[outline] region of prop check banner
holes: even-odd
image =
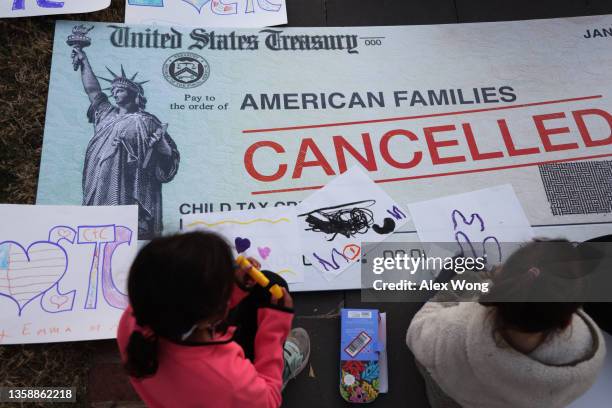
[[[535,233],[571,236],[580,225],[595,233],[611,230],[612,179],[612,15],[564,19],[409,27],[284,28],[244,30],[125,25],[102,23],[78,27],[74,21],[57,23],[38,196],[39,204],[139,204],[139,239],[180,229],[181,219],[186,214],[292,206],[355,164],[360,167],[401,205],[511,183],[532,226],[545,228]],[[414,232],[412,220],[403,229]]]

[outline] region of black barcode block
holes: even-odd
[[[594,213],[607,213],[612,212],[612,161],[592,161],[588,162],[554,163],[538,166],[546,194],[553,215],[589,214]]]
[[[356,356],[372,339],[366,332],[361,332],[344,350],[352,357]]]

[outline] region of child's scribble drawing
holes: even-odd
[[[329,259],[325,259],[314,252],[312,254],[313,256],[324,269],[326,271],[335,271],[339,269],[343,265],[350,263],[351,259],[335,248],[332,248]]]
[[[327,279],[331,280],[360,259],[362,242],[380,242],[403,225],[408,219],[407,215],[393,199],[369,178],[360,168],[353,167],[301,202],[298,207],[303,245],[306,255],[315,267],[319,269]]]
[[[451,213],[451,217],[453,225],[453,229],[457,231],[458,223],[457,217],[461,218],[462,224],[468,225],[472,225],[475,221],[479,221],[477,225],[480,231],[484,231],[484,222],[479,214],[475,213],[470,214],[469,222],[462,212],[454,208]]]
[[[106,206],[92,207],[70,206],[44,206],[0,205],[0,216],[3,226],[0,236],[0,343],[26,343],[86,340],[114,337],[119,316],[128,303],[125,287],[129,265],[135,255],[137,238],[134,232],[138,225],[138,206]]]
[[[239,9],[238,2],[226,2],[226,0],[180,0],[183,2],[193,7],[193,8],[198,14],[202,13],[202,10],[208,3],[212,12],[219,15],[224,15],[237,14]],[[244,11],[246,13],[251,13],[255,12],[255,1],[261,10],[272,12],[278,12],[281,8],[283,4],[270,1],[271,0],[245,0]],[[128,0],[128,5],[133,6],[156,7],[165,7],[164,0]],[[15,0],[15,2],[21,1],[25,0]],[[41,2],[46,0],[37,0]]]
[[[59,288],[60,282],[57,282],[56,284],[44,293],[40,300],[40,305],[43,310],[49,313],[55,313],[68,312],[73,310],[75,300],[76,290],[74,290],[64,293],[61,292]]]
[[[216,232],[222,235],[232,244],[236,254],[243,254],[256,257],[262,264],[262,269],[272,271],[282,275],[290,283],[303,282],[303,267],[301,263],[301,247],[299,243],[299,234],[297,230],[297,217],[293,208],[276,208],[255,210],[197,214],[189,215],[183,218],[184,230],[202,229]]]
[[[172,25],[180,22],[185,25],[237,27],[262,27],[287,23],[285,0],[127,0],[126,7],[126,23],[146,23],[157,22]]]
[[[131,245],[133,241],[132,239],[133,233],[129,228],[122,226],[114,226],[115,232],[115,241],[104,243],[102,251],[103,256],[102,261],[102,294],[108,305],[124,311],[128,304],[128,298],[126,293],[122,292],[116,283],[113,277],[112,262],[113,256],[117,248],[124,244]]]
[[[84,309],[96,309],[100,287],[107,305],[123,310],[128,304],[127,297],[114,282],[112,270],[112,256],[118,246],[132,241],[132,231],[127,227],[111,225],[78,226],[76,230],[66,226],[55,226],[48,232],[49,241],[36,241],[26,248],[16,241],[0,241],[0,295],[8,298],[17,304],[19,316],[30,302],[39,297],[41,308],[47,312],[52,313],[72,311],[77,289],[63,293],[60,289],[60,282],[68,269],[68,252],[59,244],[65,242],[70,245],[75,244],[95,244],[89,271],[89,283],[86,292]]]
[[[36,0],[36,4],[40,7],[45,8],[61,8],[65,5],[63,1],[41,0]],[[13,0],[12,10],[21,10],[25,9],[25,4],[26,0]]]
[[[463,193],[410,204],[409,209],[421,241],[431,243],[457,243],[461,255],[473,257],[478,256],[487,256],[487,264],[494,264],[502,261],[504,256],[501,243],[521,243],[531,239],[533,234],[530,224],[511,185],[501,185],[471,192]],[[431,256],[442,256],[438,252]],[[450,256],[455,255],[446,253],[443,256]]]
[[[451,217],[453,225],[453,230],[455,231],[454,238],[460,248],[460,255],[472,257],[483,256],[491,263],[498,263],[502,261],[502,248],[497,238],[492,235],[488,235],[483,238],[479,244],[483,247],[480,251],[474,247],[473,241],[475,237],[470,238],[469,233],[463,229],[465,225],[471,226],[477,221],[476,226],[481,233],[486,233],[485,223],[482,217],[477,213],[471,213],[469,221],[460,210],[454,209],[451,213]],[[493,247],[485,245],[488,243],[495,244],[494,255],[491,255],[487,252],[492,252]],[[466,253],[466,248],[464,248],[464,244],[468,246],[470,250],[469,253]],[[459,224],[457,217],[460,218],[461,224]],[[476,240],[481,239],[476,237]]]
[[[52,313],[57,313],[70,311],[73,309],[75,300],[76,290],[69,291],[65,293],[60,292],[60,281],[42,295],[40,302],[41,308],[47,312]],[[67,241],[67,244],[74,244],[76,237],[76,230],[64,225],[53,227],[49,232],[47,241],[60,245],[62,240]]]
[[[115,232],[114,225],[109,225],[105,226],[78,226],[78,237],[77,244],[93,244],[94,248],[89,276],[89,282],[84,309],[95,309],[97,305],[98,287],[99,281],[100,253],[102,244],[115,241]]]
[[[406,214],[398,207],[394,205],[391,209],[387,209],[387,213],[397,220],[399,220],[407,218]]]
[[[378,234],[387,234],[392,232],[395,228],[395,223],[393,219],[388,217],[384,218],[382,227],[374,223],[374,213],[369,207],[376,205],[376,200],[363,200],[327,207],[319,208],[303,214],[299,214],[300,217],[305,217],[305,221],[308,225],[307,231],[322,232],[327,235],[332,235],[326,240],[333,241],[339,233],[347,238],[354,237],[361,234],[366,234],[371,228]]]

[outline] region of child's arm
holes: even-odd
[[[241,374],[239,380],[234,382],[234,395],[237,401],[236,406],[263,407],[279,407],[282,400],[281,395],[283,367],[283,345],[290,331],[293,315],[292,311],[281,307],[277,308],[270,307],[263,307],[258,310],[258,328],[255,340],[255,356],[253,365],[245,358],[241,363]]]

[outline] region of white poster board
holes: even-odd
[[[408,220],[407,212],[376,184],[370,178],[364,171],[357,167],[353,167],[301,202],[297,207],[300,233],[305,255],[328,280],[332,280],[361,258],[361,242],[380,242],[387,238],[394,232],[399,230]]]
[[[489,254],[489,261],[493,263],[499,263],[505,258],[502,252],[502,243],[521,243],[531,240],[534,236],[531,226],[511,185],[508,184],[485,189],[428,200],[409,204],[408,207],[421,242],[434,243],[447,243],[456,242],[465,253],[475,256],[482,254],[485,248],[489,249],[493,247],[497,248],[496,254]]]
[[[212,231],[224,236],[233,249],[235,255],[241,254],[247,256],[251,256],[260,261],[263,270],[270,270],[280,275],[289,283],[304,282],[303,271],[304,267],[301,261],[300,238],[298,233],[295,206],[275,209],[262,209],[247,211],[236,211],[216,213],[196,214],[186,216],[183,221],[183,231],[198,229]]]
[[[2,228],[0,235],[0,344],[35,343],[115,338],[118,319],[128,303],[126,285],[128,271],[137,249],[137,206],[92,207],[58,206],[0,205],[0,221]]]
[[[283,24],[287,24],[287,17],[285,0],[239,0],[235,1],[221,0],[126,0],[125,22],[129,24],[151,24],[174,25],[205,27],[262,27]]]
[[[18,0],[4,0],[0,5],[0,18],[22,17],[33,16],[59,14],[66,14],[92,12],[106,8],[110,6],[110,0]]]

